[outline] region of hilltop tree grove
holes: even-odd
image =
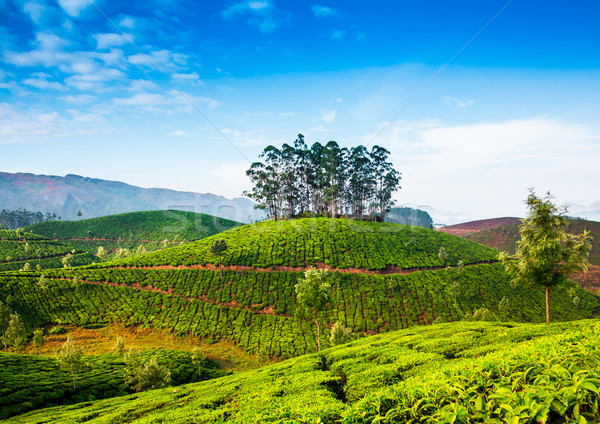
[[[345,215],[352,216],[358,219],[375,219],[378,215],[383,222],[385,214],[393,204],[392,194],[400,188],[401,175],[387,159],[390,152],[379,146],[373,146],[370,151],[363,145],[350,148],[340,148],[337,142],[331,140],[326,144],[314,143],[310,148],[306,145],[303,134],[299,134],[293,146],[286,143],[280,148],[273,146],[266,147],[260,156],[265,162],[254,162],[246,173],[250,178],[255,187],[243,193],[258,203],[257,207],[266,211],[272,219],[276,219],[304,216],[308,213],[334,217]]]

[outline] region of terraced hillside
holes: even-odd
[[[131,394],[133,390],[125,384],[123,376],[126,365],[122,354],[115,353],[83,357],[85,365],[81,372],[76,375],[76,390],[73,390],[72,376],[66,371],[60,369],[57,358],[9,353],[0,353],[0,379],[2,386],[0,393],[0,420],[32,410],[57,405],[64,405]],[[226,375],[227,371],[217,370],[214,361],[205,358],[197,367],[193,362],[191,353],[172,350],[157,350],[142,353],[146,361],[151,357],[155,358],[160,366],[171,371],[171,382],[173,386],[201,381]]]
[[[94,256],[73,247],[73,246],[38,235],[22,231],[0,230],[0,271],[18,270],[24,268],[28,262],[31,268],[35,268],[39,265],[42,269],[51,268],[59,268],[64,266],[63,259],[66,255],[73,255],[69,263],[73,266],[77,266],[91,264],[95,260]]]
[[[316,351],[316,328],[314,323],[296,318],[295,285],[308,265],[331,268],[333,300],[326,320],[329,326],[338,321],[356,333],[371,334],[438,322],[459,320],[481,308],[497,311],[503,297],[511,299],[507,317],[514,321],[542,321],[544,317],[544,293],[520,287],[512,287],[501,265],[495,262],[497,251],[461,238],[426,229],[393,224],[357,222],[331,219],[304,219],[284,222],[266,222],[232,229],[206,239],[133,258],[76,269],[67,269],[44,272],[49,281],[45,291],[37,284],[41,273],[36,271],[0,274],[0,299],[10,298],[12,307],[25,317],[29,329],[48,323],[70,323],[80,325],[117,322],[170,329],[179,334],[191,334],[213,340],[227,339],[251,353],[289,357]],[[599,305],[597,297],[580,289],[572,295],[580,298],[576,306],[571,296],[563,292],[552,293],[551,310],[553,320],[566,320],[592,317]],[[222,279],[217,266],[219,259],[208,251],[212,240],[225,238],[230,246],[223,259]],[[440,259],[439,252],[442,247],[447,253],[447,261]],[[329,331],[327,327],[322,342],[327,347]]]
[[[50,238],[66,242],[82,250],[95,254],[100,246],[104,247],[110,255],[120,248],[134,250],[141,246],[147,251],[152,251],[201,239],[243,224],[209,215],[190,212],[171,210],[160,211],[134,212],[77,221],[53,221],[43,222],[26,227],[24,230]]]
[[[600,374],[597,364],[600,360],[600,327],[596,320],[545,325],[486,323],[455,323],[413,328],[375,336],[262,368],[176,388],[168,388],[112,399],[43,410],[9,419],[7,423],[107,423],[294,423],[355,424],[400,422],[405,423],[470,423],[513,422],[580,423],[600,421],[598,385]]]

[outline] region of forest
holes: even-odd
[[[390,152],[384,148],[376,145],[369,150],[361,145],[349,148],[341,148],[336,141],[330,141],[324,145],[317,142],[308,147],[301,133],[292,145],[284,143],[280,149],[272,145],[265,148],[260,156],[264,162],[253,162],[246,173],[255,187],[243,194],[258,203],[256,208],[265,210],[271,219],[275,220],[299,216],[352,217],[356,219],[383,221],[386,213],[394,203],[392,196],[400,187],[401,175],[388,160]]]

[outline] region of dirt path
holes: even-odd
[[[371,270],[355,268],[334,268],[322,263],[316,263],[315,268],[335,272],[356,274],[377,275],[406,275],[420,271],[434,271],[449,268],[453,269],[459,267],[455,266],[418,267],[410,268],[400,268],[396,266],[388,266],[384,269],[378,270]],[[309,269],[310,267],[273,266],[268,268],[257,268],[249,266],[242,266],[235,265],[231,266],[221,266],[221,270],[226,271],[231,271],[272,272],[303,272]],[[110,267],[107,269],[184,269],[219,270],[218,266],[208,263],[204,265],[182,265],[176,266],[168,265],[146,266],[118,267]],[[495,259],[490,261],[480,261],[464,265],[465,269],[467,267],[483,264],[490,264],[500,262]]]

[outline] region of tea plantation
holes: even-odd
[[[152,251],[166,247],[201,239],[243,224],[209,215],[183,211],[171,210],[159,211],[134,212],[76,221],[47,221],[28,226],[24,230],[56,240],[64,241],[84,251],[94,254],[101,245],[110,253],[120,248],[133,250],[142,245],[147,251]]]
[[[369,337],[314,354],[288,360],[259,369],[172,389],[163,389],[117,398],[43,410],[8,419],[7,423],[241,423],[321,423],[326,424],[403,423],[586,423],[600,421],[598,405],[600,381],[600,326],[597,321],[579,321],[567,323],[532,324],[464,322],[412,328]]]
[[[85,365],[84,370],[76,375],[76,391],[73,390],[72,377],[68,372],[60,369],[56,358],[8,353],[0,353],[0,380],[3,384],[0,388],[0,420],[35,409],[58,405],[63,405],[125,395],[133,392],[124,382],[124,371],[125,365],[122,354],[107,354],[84,357]],[[143,353],[146,358],[155,357],[158,364],[171,372],[171,384],[175,386],[222,376],[228,373],[216,369],[216,364],[207,358],[198,366],[194,365],[189,352],[164,350]]]
[[[77,266],[90,264],[96,259],[91,254],[73,248],[73,246],[38,235],[22,231],[0,230],[0,271],[18,270],[23,268],[27,262],[32,269],[37,267],[38,265],[42,268],[58,268],[63,267],[63,258],[68,254],[72,254],[71,266]]]
[[[333,268],[354,268],[368,270],[385,270],[391,268],[411,269],[456,265],[461,261],[465,264],[494,261],[498,258],[496,250],[450,235],[422,228],[397,224],[368,222],[343,219],[308,218],[285,221],[267,221],[235,228],[217,235],[227,241],[229,248],[222,259],[224,265],[268,268],[273,266],[304,267],[321,264]],[[219,258],[209,253],[208,247],[213,239],[206,239],[115,263],[114,266],[168,266],[218,264]],[[442,246],[448,251],[446,261],[441,261],[438,255]]]
[[[0,298],[11,299],[11,307],[22,315],[29,330],[49,323],[82,325],[116,322],[170,329],[178,334],[189,334],[214,340],[228,339],[250,352],[287,358],[316,351],[316,327],[314,323],[296,318],[295,284],[304,273],[296,268],[275,268],[274,263],[295,266],[323,262],[341,266],[330,274],[333,298],[326,321],[328,326],[337,321],[356,333],[373,334],[418,325],[460,320],[482,308],[497,312],[500,301],[505,297],[510,298],[510,309],[503,312],[511,320],[537,322],[544,318],[544,299],[541,291],[511,286],[500,263],[478,263],[493,260],[496,251],[459,238],[430,230],[399,225],[319,219],[277,223],[270,222],[232,229],[211,238],[134,258],[75,269],[43,271],[48,280],[47,289],[38,285],[40,271],[0,275]],[[591,318],[599,304],[596,296],[579,289],[575,293],[557,292],[552,294],[552,316],[554,320]],[[218,269],[200,269],[194,264],[218,260],[207,249],[213,238],[225,238],[231,246],[224,259],[225,269],[222,280]],[[445,247],[450,261],[458,262],[458,257],[477,264],[443,268],[438,254],[440,247]],[[160,263],[162,259],[180,267],[180,260],[191,265],[170,269],[136,266]],[[233,264],[259,262],[270,268],[238,269]],[[402,270],[427,265],[433,268],[408,272]],[[370,254],[371,245],[379,246],[382,255]],[[376,271],[355,269],[348,270],[345,266],[370,268]],[[322,342],[328,344],[328,328]],[[573,301],[574,296],[580,298],[576,307]],[[326,248],[313,249],[322,242]],[[409,240],[416,248],[406,247]]]

